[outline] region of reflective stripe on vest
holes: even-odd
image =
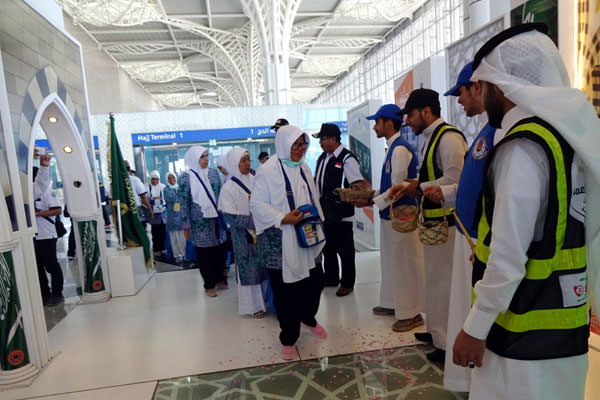
[[[537,122],[524,122],[516,125],[496,147],[493,152],[504,142],[519,137],[529,137],[542,146],[549,158],[551,171],[549,201],[557,201],[557,216],[555,232],[545,232],[540,243],[554,253],[550,258],[536,259],[532,253],[525,264],[526,273],[517,290],[507,311],[498,315],[488,337],[488,348],[502,356],[519,359],[546,359],[584,354],[587,350],[586,330],[589,323],[589,307],[587,302],[577,305],[565,306],[559,278],[564,275],[580,273],[585,274],[586,268],[586,251],[585,246],[563,249],[567,230],[569,197],[569,178],[565,171],[570,170],[570,165],[566,165],[564,149],[556,135],[548,128]],[[475,252],[474,279],[476,279],[475,268],[479,268],[479,280],[483,274],[490,254],[491,232],[489,217],[493,217],[493,204],[486,204],[486,196],[482,196],[481,215],[478,226],[478,239]],[[553,250],[551,247],[553,236],[555,240]],[[533,298],[536,294],[547,297]],[[533,287],[539,291],[530,292]],[[555,304],[550,309],[547,304]]]
[[[441,127],[433,139],[433,141],[429,147],[429,151],[425,156],[424,162],[426,163],[428,175],[429,180],[435,180],[440,178],[440,176],[436,176],[435,171],[434,162],[435,164],[434,156],[435,150],[438,142],[445,131],[448,130],[459,131],[456,127],[447,124]],[[444,216],[448,216],[452,214],[453,209],[446,209],[441,207],[439,208],[430,209],[424,208],[423,211],[423,216],[426,218],[440,218]]]

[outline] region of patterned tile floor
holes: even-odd
[[[154,396],[155,400],[205,399],[226,400],[270,400],[287,399],[310,400],[349,400],[353,399],[386,400],[396,399],[419,400],[463,400],[467,398],[466,394],[450,392],[442,388],[442,373],[438,365],[430,363],[425,357],[426,353],[432,350],[431,346],[419,345],[323,358],[234,370],[165,380],[159,381]]]

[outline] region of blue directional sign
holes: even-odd
[[[50,150],[52,149],[48,140],[46,139],[36,139],[35,142],[35,147],[42,147],[46,148]],[[98,149],[99,147],[98,141],[98,137],[93,135],[93,139],[94,149]]]
[[[170,131],[146,133],[132,133],[132,145],[138,145],[168,144],[175,143],[181,143],[200,142],[225,140],[271,138],[275,137],[275,132],[268,126],[258,126],[254,127],[249,127],[222,129],[175,131]],[[333,123],[339,126],[342,134],[347,134],[347,121],[334,121]]]
[[[260,126],[256,127],[250,127],[223,129],[197,130],[183,131],[172,131],[148,133],[136,133],[132,134],[132,145],[144,145],[173,143],[200,142],[204,141],[217,140],[245,139],[249,138],[254,139],[274,137],[275,133],[270,128],[270,126]]]

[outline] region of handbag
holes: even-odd
[[[302,177],[306,183],[312,203],[296,207],[290,182],[280,160],[279,161],[285,182],[287,200],[291,211],[297,209],[302,212],[302,220],[294,225],[298,243],[300,247],[305,248],[316,246],[325,241],[325,235],[322,222],[317,208],[314,204],[312,193],[307,179],[301,167],[300,172]]]
[[[43,218],[54,224],[56,231],[58,239],[59,238],[63,237],[67,232],[67,231],[64,225],[60,216],[61,215],[57,215],[56,214],[54,222],[50,217],[44,216]]]

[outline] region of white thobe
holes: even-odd
[[[51,186],[50,167],[48,166],[40,166],[33,184],[33,192],[34,200],[40,198],[47,190]]]
[[[527,251],[532,241],[541,239],[546,216],[550,170],[547,156],[539,145],[527,139],[516,139],[499,148],[491,165],[495,195],[494,216],[491,228],[493,235],[487,266],[483,278],[475,285],[476,300],[463,327],[466,333],[476,338],[485,339],[498,314],[507,310],[517,288],[525,275],[525,263],[528,258]],[[486,349],[481,367],[473,370],[470,399],[500,400],[505,399],[552,400],[583,399],[587,367],[587,354],[578,356],[546,360],[526,361],[502,357]],[[502,121],[502,128],[509,128],[517,122],[509,111]]]
[[[471,307],[472,263],[470,259],[472,252],[466,237],[459,232],[455,237],[452,272],[447,329],[447,344],[443,382],[446,389],[459,392],[469,392],[471,377],[471,370],[454,364],[453,359],[453,344],[458,333],[461,329]],[[458,184],[440,186],[444,196],[446,207],[455,207]],[[497,128],[494,137],[494,145],[500,141],[505,135],[506,131]],[[510,112],[519,120],[527,116],[517,108],[513,108]],[[476,244],[477,238],[471,238],[472,242]]]
[[[427,330],[432,335],[434,347],[446,350],[447,329],[452,273],[452,265],[456,227],[449,227],[448,241],[442,245],[430,246],[425,244],[424,249],[425,275],[426,279],[426,308],[425,306]],[[445,132],[440,139],[438,150],[436,154],[436,162],[442,171],[442,176],[438,179],[422,183],[421,188],[433,185],[452,185],[457,184],[461,173],[467,146],[461,135],[453,131]],[[434,131],[444,120],[439,118],[427,127],[423,132],[425,139],[423,150],[424,155]]]
[[[395,231],[392,227],[390,220],[380,219],[380,238],[381,246],[380,253],[381,273],[379,306],[394,309],[396,319],[400,320],[414,317],[423,311],[424,299],[424,280],[423,247],[418,238],[417,231],[402,233]],[[405,146],[396,146],[392,154],[391,165],[391,185],[401,184],[407,176],[409,165],[412,159],[412,154]],[[392,204],[387,191],[374,197],[374,203],[381,211]],[[388,149],[400,134],[398,133],[386,140]]]

